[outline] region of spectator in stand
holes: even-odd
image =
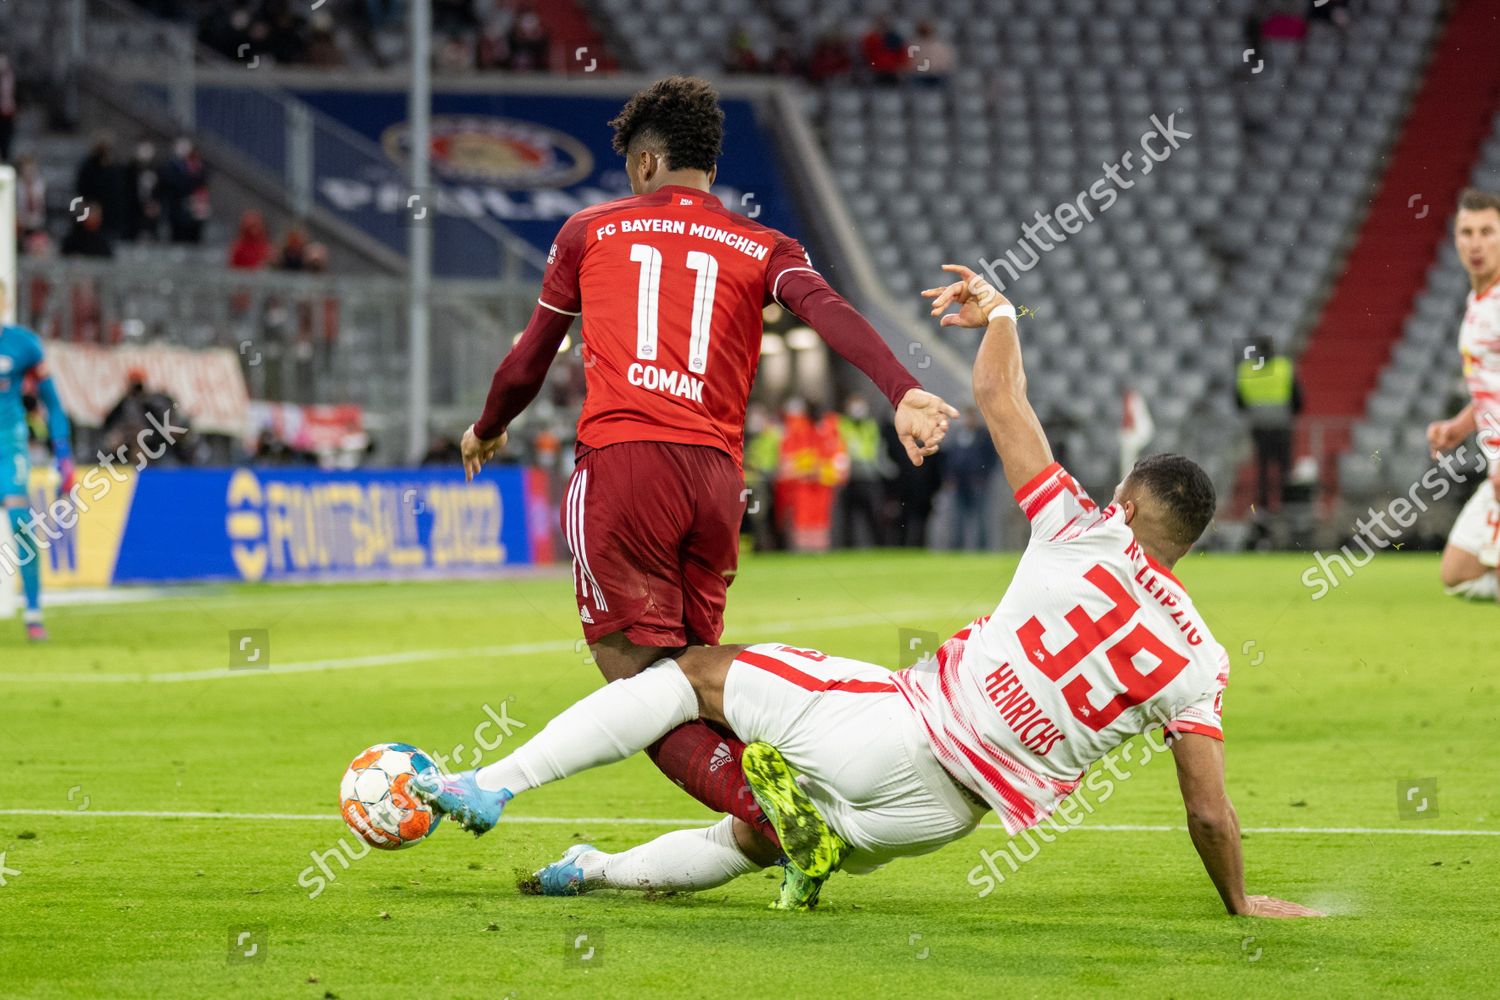
[[[465,74],[476,69],[476,41],[473,35],[461,32],[451,32],[441,36],[433,56],[435,69],[438,73]]]
[[[932,22],[925,20],[918,23],[915,40],[910,50],[913,79],[918,83],[929,86],[941,86],[946,84],[956,67],[957,59],[953,45],[938,35]]]
[[[299,226],[294,225],[287,231],[280,249],[277,254],[275,266],[277,270],[292,272],[300,272],[307,269],[307,258],[308,240],[305,231]]]
[[[252,209],[242,214],[237,235],[230,248],[228,264],[230,268],[242,270],[257,270],[267,265],[273,256],[274,248],[268,236],[263,217],[260,212]]]
[[[172,443],[165,442],[156,428],[171,425],[182,427],[188,426],[188,419],[169,394],[150,391],[147,387],[145,370],[133,367],[127,374],[127,386],[121,398],[105,417],[101,429],[104,452],[114,452],[121,448],[126,449],[127,461],[135,462],[142,451],[148,456],[162,455],[185,465],[193,454],[186,434]]]
[[[60,250],[63,256],[83,256],[101,258],[113,258],[113,243],[104,228],[104,211],[97,202],[84,202],[80,208],[80,214],[74,217],[70,230],[63,239]]]
[[[46,230],[47,221],[46,182],[33,156],[27,155],[20,159],[17,180],[17,228],[23,244],[35,234]]]
[[[291,0],[264,0],[260,8],[259,17],[252,25],[252,46],[258,52],[265,52],[275,63],[288,64],[304,62],[308,46],[309,36],[307,21],[294,6]],[[261,38],[262,44],[254,45],[257,35]]]
[[[1350,22],[1349,0],[1307,0],[1306,17],[1309,23],[1316,21],[1324,21],[1332,24],[1341,29],[1347,28]]]
[[[895,545],[920,548],[926,545],[927,526],[935,497],[942,485],[945,454],[941,452],[925,459],[921,467],[912,466],[905,456],[905,449],[892,423],[887,422],[881,426],[888,457],[897,472],[887,496],[888,520],[892,525],[892,540]]]
[[[133,242],[145,238],[154,242],[160,238],[161,208],[157,193],[158,179],[155,147],[151,142],[143,141],[137,144],[134,157],[125,170],[129,200],[129,216],[125,228],[125,238]]]
[[[799,39],[793,32],[784,30],[778,34],[777,43],[766,64],[766,72],[776,76],[805,76],[806,68],[800,53]]]
[[[516,17],[510,31],[508,40],[509,56],[509,69],[521,71],[546,71],[549,67],[551,43],[551,37],[540,17],[534,10],[523,10]]]
[[[20,251],[24,256],[37,260],[49,260],[54,258],[57,249],[48,231],[44,229],[34,231],[27,235],[21,243]],[[34,315],[39,312],[48,290],[47,282],[41,276],[33,276],[32,281],[32,302]],[[29,325],[33,325],[37,321],[33,320]]]
[[[213,5],[198,23],[198,39],[202,44],[228,59],[237,59],[241,44],[250,44],[251,11],[243,7],[232,7],[227,3]]]
[[[1274,42],[1298,42],[1303,40],[1307,33],[1307,20],[1298,12],[1299,0],[1274,0],[1271,11],[1260,23],[1259,34],[1263,41]]]
[[[973,537],[974,547],[981,551],[989,548],[989,527],[987,515],[989,486],[997,458],[992,441],[977,411],[971,407],[965,411],[962,422],[955,429],[956,436],[951,449],[946,448],[948,479],[953,488],[954,504],[950,548],[960,551],[969,548],[969,539]]]
[[[910,66],[910,58],[905,41],[892,25],[887,16],[879,15],[861,42],[862,51],[866,67],[872,72],[875,83],[891,85],[900,83]]]
[[[486,20],[478,36],[475,56],[476,68],[482,71],[507,69],[510,64],[510,53],[509,42],[511,18],[508,12],[502,9],[496,9]]]
[[[731,31],[724,60],[725,72],[751,74],[761,72],[764,68],[760,56],[757,51],[749,28],[743,24],[737,24]]]
[[[0,161],[11,163],[11,151],[18,105],[15,74],[8,55],[0,52]]]
[[[441,435],[432,439],[426,453],[420,462],[421,466],[451,466],[461,464],[462,460],[462,453],[458,442],[455,438],[445,435]]]
[[[793,399],[788,405],[781,451],[780,473],[777,483],[777,510],[791,548],[796,551],[828,551],[832,541],[832,516],[836,490],[847,478],[847,459],[840,436],[836,415],[812,413],[801,399]]]
[[[848,38],[836,30],[830,29],[817,39],[808,61],[807,68],[808,78],[815,83],[821,83],[848,76],[853,71],[854,65],[851,55],[851,44]]]
[[[1254,338],[1241,355],[1236,372],[1236,406],[1247,418],[1254,448],[1257,471],[1256,499],[1257,513],[1279,511],[1283,502],[1292,464],[1295,421],[1303,406],[1303,393],[1292,360],[1277,353],[1274,342],[1268,335]]]
[[[118,163],[114,155],[112,137],[106,133],[99,136],[77,171],[75,182],[76,194],[87,201],[96,203],[101,207],[106,235],[113,238],[123,235],[130,212],[131,194],[127,174],[123,164]]]
[[[308,65],[318,68],[340,68],[347,62],[335,36],[335,27],[332,15],[327,10],[319,10],[314,13],[309,25],[307,46],[303,55],[304,60]]]
[[[173,155],[162,167],[158,183],[158,191],[163,213],[167,220],[172,243],[201,244],[205,224],[210,215],[207,168],[191,138],[181,137],[174,144]]]
[[[266,427],[259,432],[251,458],[254,464],[267,466],[318,465],[317,455],[294,447],[277,434],[273,428]]]
[[[745,525],[749,530],[754,551],[769,551],[777,548],[774,494],[780,458],[783,429],[766,407],[752,403],[747,412],[746,424],[747,438],[744,456],[744,469],[747,495]]]
[[[841,440],[848,459],[848,479],[839,495],[838,508],[838,547],[849,548],[864,545],[882,546],[887,544],[882,511],[885,479],[890,468],[882,447],[880,427],[870,414],[869,404],[863,396],[855,395],[850,398],[838,423]]]
[[[328,264],[328,250],[325,244],[318,242],[308,242],[304,250],[303,257],[303,269],[306,273],[315,274],[326,273]]]

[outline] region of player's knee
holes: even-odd
[[[621,631],[606,636],[589,645],[590,653],[606,682],[634,676],[665,656],[670,656],[673,650],[652,646],[642,646],[634,643]]]
[[[1450,544],[1443,550],[1439,570],[1440,581],[1444,588],[1452,592],[1454,588],[1461,587],[1493,571],[1487,570],[1473,553]]]

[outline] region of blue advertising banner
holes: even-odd
[[[546,254],[564,220],[582,207],[631,194],[621,158],[612,150],[609,123],[627,97],[439,92],[433,96],[432,147],[434,189],[428,197],[437,218],[434,267],[440,276],[494,276],[495,262],[483,253],[472,252],[457,226],[445,240],[443,219],[496,220]],[[398,91],[303,90],[295,96],[381,147],[385,163],[356,162],[315,149],[315,182],[319,203],[404,254],[407,230],[412,224],[411,193],[401,179],[409,144],[406,93]],[[731,209],[795,237],[802,230],[776,164],[772,135],[757,122],[753,103],[743,99],[725,99],[725,144],[714,193]]]
[[[110,583],[132,583],[207,580],[257,581],[461,576],[531,563],[542,554],[528,531],[528,490],[534,490],[533,474],[520,467],[495,466],[469,484],[458,469],[324,471],[312,468],[147,469],[116,492],[125,498],[108,525],[92,525],[87,510],[79,520],[84,537],[108,535],[115,544],[100,565],[113,565]]]

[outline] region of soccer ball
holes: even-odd
[[[420,748],[404,743],[387,743],[369,747],[352,761],[343,777],[340,788],[341,814],[352,831],[371,846],[386,850],[402,849],[419,843],[436,829],[441,818],[408,791],[408,784],[415,774],[437,766]]]

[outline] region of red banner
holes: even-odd
[[[271,430],[277,438],[299,450],[317,452],[354,448],[363,449],[368,440],[364,433],[362,408],[355,404],[313,405],[254,401],[249,406],[250,419],[246,443],[250,446],[262,430]]]
[[[87,427],[98,427],[126,391],[131,370],[141,370],[148,390],[170,395],[198,432],[244,435],[248,425],[248,391],[238,357],[229,348],[191,349],[161,345],[142,347],[107,347],[45,341],[46,357],[66,410],[74,422]]]

